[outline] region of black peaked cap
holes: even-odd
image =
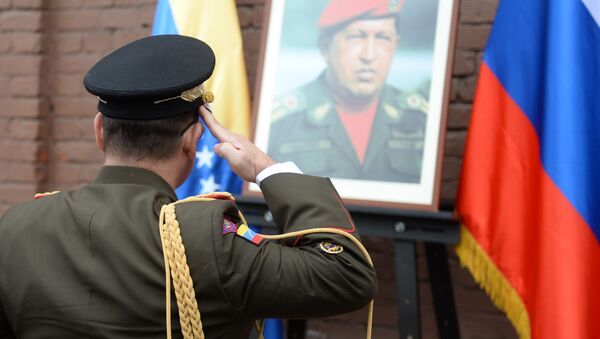
[[[128,44],[114,51],[95,64],[84,77],[84,87],[99,98],[98,110],[105,115],[112,118],[138,120],[158,119],[178,115],[195,110],[203,103],[201,97],[194,95],[186,100],[181,97],[183,92],[191,90],[200,85],[212,75],[215,64],[215,55],[207,44],[197,39],[179,35],[160,35],[143,38]]]

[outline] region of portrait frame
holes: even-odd
[[[344,202],[346,204],[435,211],[439,209],[439,199],[442,173],[447,114],[448,114],[453,62],[460,0],[428,0],[429,10],[435,3],[435,12],[431,11],[428,15],[436,20],[433,33],[414,35],[433,36],[430,42],[430,51],[423,47],[424,43],[412,37],[414,49],[403,53],[402,47],[394,49],[394,61],[386,78],[386,86],[393,78],[400,83],[397,87],[404,86],[401,93],[410,93],[416,88],[426,88],[418,83],[427,83],[427,89],[420,92],[427,101],[423,143],[418,182],[407,182],[402,179],[356,178],[329,176]],[[306,47],[306,52],[300,53],[285,52],[286,32],[295,32],[290,20],[286,21],[292,9],[288,5],[303,0],[266,0],[262,34],[255,85],[252,128],[251,138],[260,149],[268,153],[271,136],[271,125],[274,119],[273,107],[277,98],[309,81],[310,75],[303,76],[311,72],[303,70],[294,70],[295,65],[305,64],[304,60],[316,60],[319,53],[319,47],[315,45],[315,52]],[[243,193],[247,195],[261,195],[259,187],[253,183],[246,183]],[[423,70],[420,76],[400,76],[409,69],[426,69],[429,64],[429,73]],[[319,18],[306,15],[317,33],[316,22]],[[281,86],[282,79],[299,79],[286,86]],[[312,74],[313,78],[327,66],[323,61],[319,69]],[[304,169],[302,165],[297,164],[305,174],[321,175]],[[319,0],[323,8],[329,0]],[[290,159],[274,158],[280,162]],[[413,97],[407,94],[407,103]],[[371,136],[377,135],[377,131],[373,130]],[[418,7],[413,0],[412,8]],[[293,59],[298,54],[297,64]],[[298,20],[295,19],[294,25],[298,26]],[[312,5],[317,2],[310,0]]]

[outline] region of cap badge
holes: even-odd
[[[344,249],[341,245],[334,244],[330,242],[325,241],[318,244],[321,250],[327,253],[332,254],[337,254],[342,253]]]
[[[210,103],[214,101],[214,94],[210,91],[205,90],[202,85],[199,85],[183,92],[178,96],[164,99],[153,102],[156,104],[163,102],[168,101],[179,98],[189,102],[192,102],[199,98],[201,98],[204,103]]]
[[[394,13],[399,11],[400,0],[389,0],[388,6],[389,10],[390,13]]]

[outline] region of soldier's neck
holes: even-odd
[[[161,177],[174,189],[178,187],[185,179],[188,175],[183,174],[180,166],[178,166],[173,160],[157,161],[135,161],[117,158],[106,155],[105,158],[104,164],[108,166],[124,166],[142,168],[153,172]]]

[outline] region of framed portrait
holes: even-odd
[[[329,177],[346,203],[433,210],[438,208],[446,120],[454,44],[459,0],[276,0],[266,2],[264,31],[254,99],[254,120],[253,139],[256,145],[279,162],[293,161],[305,174]],[[256,184],[247,184],[245,194],[259,194],[261,189]]]

